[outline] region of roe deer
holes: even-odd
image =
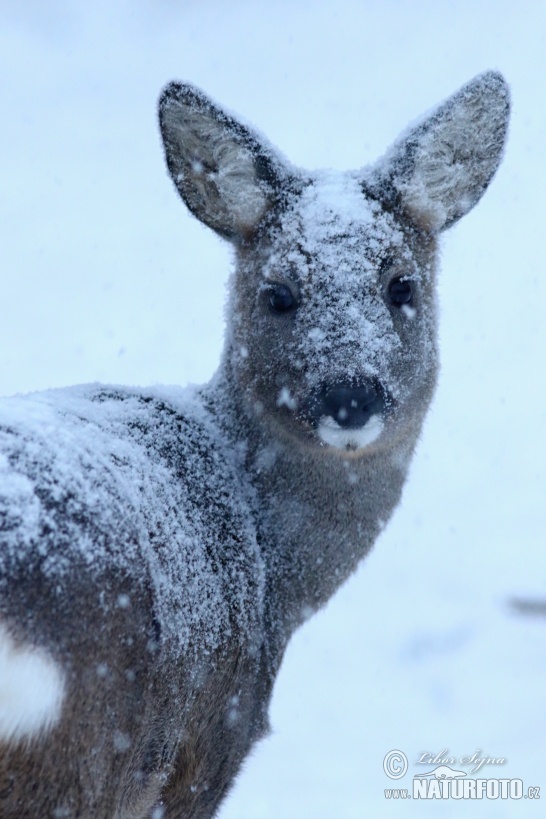
[[[251,746],[268,731],[268,702],[287,642],[295,629],[327,601],[367,553],[396,506],[434,386],[437,369],[435,278],[438,234],[476,205],[502,159],[509,109],[508,89],[501,75],[491,71],[478,77],[408,131],[376,165],[354,173],[306,172],[289,165],[257,135],[188,84],[171,83],[158,103],[168,171],[185,203],[200,220],[234,244],[236,263],[229,298],[225,351],[218,372],[208,385],[188,391],[82,386],[3,400],[0,412],[0,811],[2,818],[205,819],[214,815]]]

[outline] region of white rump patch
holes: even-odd
[[[56,723],[60,715],[65,686],[63,672],[56,662],[42,649],[25,645],[18,646],[4,628],[0,624],[0,740],[17,740],[30,737],[50,728]]]
[[[370,444],[378,438],[384,426],[382,418],[378,415],[373,415],[364,426],[357,428],[345,428],[340,426],[334,419],[329,416],[325,416],[320,419],[318,430],[318,434],[322,441],[332,446],[340,449],[352,451],[364,448]]]

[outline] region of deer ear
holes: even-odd
[[[251,131],[217,107],[200,91],[187,84],[171,83],[163,90],[159,103],[159,118],[167,165],[171,176],[184,202],[197,218],[226,238],[237,241],[249,236],[275,200],[275,191],[281,188],[282,165],[278,159]]]
[[[438,232],[450,226],[469,211],[478,201],[488,186],[500,163],[506,138],[509,114],[509,92],[507,84],[499,73],[487,72],[475,78],[402,137],[389,152],[376,170],[381,180],[382,192],[391,203],[401,209],[420,227],[429,231]]]

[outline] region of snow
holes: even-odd
[[[407,787],[422,752],[506,757],[502,774],[545,788],[543,730],[546,621],[516,611],[511,599],[544,599],[545,378],[543,365],[545,284],[542,269],[545,111],[543,99],[545,6],[530,2],[384,3],[237,3],[163,4],[149,0],[113,5],[101,0],[83,7],[56,0],[46,4],[5,2],[0,30],[3,122],[0,134],[2,315],[0,326],[0,390],[3,394],[92,381],[150,384],[207,381],[217,364],[223,331],[221,312],[229,252],[185,212],[165,174],[153,108],[161,86],[174,77],[187,78],[257,125],[297,166],[355,168],[380,155],[406,125],[483,69],[500,68],[511,84],[515,109],[505,161],[480,205],[446,236],[439,286],[442,377],[399,510],[360,569],[323,612],[309,620],[291,642],[278,680],[271,711],[273,734],[255,750],[219,815],[224,819],[267,819],[278,816],[348,819],[423,815],[423,805],[407,801],[402,808],[384,799],[385,787]],[[541,800],[496,801],[465,802],[464,811],[484,817],[539,815]],[[409,755],[410,773],[396,784],[384,776],[383,757],[397,747]],[[30,532],[38,514],[24,481],[15,485]],[[442,799],[431,808],[436,817],[460,817],[461,805]],[[498,768],[485,765],[480,772],[493,777]]]
[[[263,276],[272,281],[279,280],[279,272],[301,287],[303,308],[298,311],[296,323],[301,340],[292,356],[307,362],[305,377],[312,389],[338,370],[346,376],[380,376],[393,396],[399,397],[401,380],[389,372],[400,341],[377,274],[377,259],[387,263],[390,256],[402,257],[412,273],[416,266],[408,250],[405,258],[402,250],[403,236],[393,217],[383,211],[378,203],[363,197],[361,174],[349,174],[324,170],[314,174],[293,207],[289,207],[283,215],[273,241],[274,252],[263,267]],[[289,259],[290,270],[283,270],[284,259]],[[341,290],[345,298],[338,298]]]
[[[235,597],[242,637],[248,633],[249,600],[260,602],[250,588],[260,589],[261,568],[255,538],[248,523],[249,513],[231,455],[227,455],[214,423],[193,389],[146,391],[92,385],[55,390],[3,400],[0,405],[0,446],[10,466],[0,473],[0,497],[5,497],[0,567],[8,578],[15,565],[32,565],[38,552],[42,574],[58,583],[66,592],[72,588],[74,567],[95,577],[97,583],[113,566],[133,579],[137,595],[142,585],[151,589],[162,641],[175,647],[173,657],[217,649],[230,636],[230,602]],[[221,545],[222,557],[228,564],[220,582],[214,567],[220,559],[209,515],[215,521],[221,513],[226,525],[226,539]],[[131,606],[130,596],[121,593],[116,600],[120,609]],[[225,510],[222,499],[229,492],[231,509]]]

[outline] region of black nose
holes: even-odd
[[[321,417],[328,416],[334,420],[343,428],[359,428],[364,426],[371,416],[382,413],[386,407],[382,391],[375,383],[368,382],[355,386],[340,384],[329,387],[325,387],[315,396],[310,409],[311,418],[316,424]]]

